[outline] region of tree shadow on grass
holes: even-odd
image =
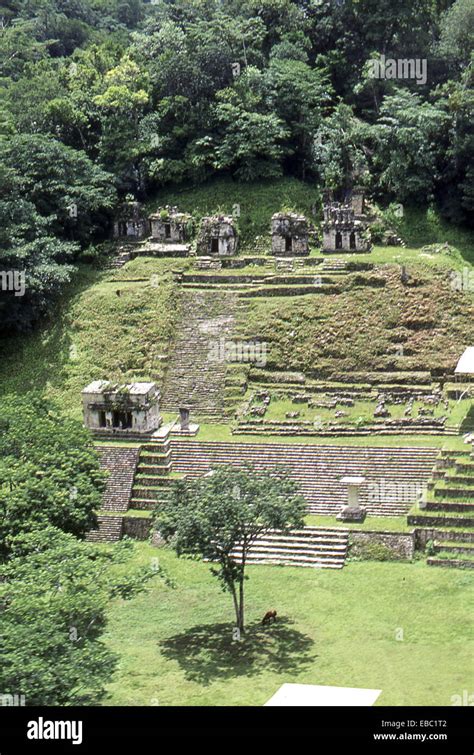
[[[186,679],[206,685],[217,679],[223,679],[239,676],[256,676],[264,672],[270,671],[279,673],[286,672],[298,673],[308,666],[316,656],[311,653],[314,643],[310,637],[292,628],[293,621],[285,617],[279,617],[277,622],[265,627],[258,623],[248,624],[240,642],[233,639],[234,626],[227,624],[211,624],[195,626],[180,634],[171,637],[159,643],[161,653],[166,659],[176,661],[184,672]]]

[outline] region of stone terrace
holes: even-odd
[[[366,506],[369,515],[382,516],[392,516],[405,515],[416,497],[416,491],[420,490],[428,481],[438,453],[437,449],[427,448],[369,448],[271,444],[257,444],[201,442],[176,439],[171,442],[174,471],[194,477],[201,475],[217,464],[233,464],[237,466],[245,462],[252,463],[256,468],[287,467],[307,502],[308,512],[312,514],[335,515],[347,500],[347,488],[340,483],[340,478],[347,475],[362,475],[368,480],[361,492],[361,504]]]

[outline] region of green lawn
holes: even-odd
[[[361,687],[381,689],[378,705],[450,705],[452,696],[472,687],[472,642],[470,602],[474,581],[468,572],[430,568],[424,562],[406,563],[355,562],[338,571],[285,567],[254,566],[248,568],[247,597],[248,632],[243,642],[232,642],[232,610],[230,596],[221,592],[217,580],[210,575],[207,564],[177,559],[172,552],[142,544],[137,547],[136,563],[152,566],[151,558],[158,558],[176,585],[173,589],[156,577],[149,591],[129,602],[116,601],[111,607],[106,643],[121,656],[114,681],[110,684],[107,705],[263,705],[283,682]],[[261,616],[273,606],[279,613],[278,623],[264,629],[260,625]]]
[[[348,437],[344,436],[327,437],[309,436],[289,436],[233,434],[229,425],[201,423],[198,434],[188,440],[192,442],[217,442],[281,444],[336,446],[369,448],[374,447],[400,448],[405,447],[423,447],[436,448],[457,451],[464,451],[468,449],[461,436],[446,436],[448,437],[423,435],[412,436],[408,435],[398,436],[377,436],[373,435]],[[123,441],[109,440],[110,445],[137,447],[140,444],[129,441]],[[164,422],[168,421],[167,417],[175,419],[177,415],[165,415]]]

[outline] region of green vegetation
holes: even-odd
[[[57,308],[51,320],[33,333],[19,340],[14,337],[5,340],[1,367],[1,393],[16,392],[20,394],[34,389],[55,400],[61,409],[77,419],[81,418],[80,392],[92,379],[110,379],[122,382],[138,379],[150,379],[161,380],[171,337],[173,332],[176,309],[176,286],[169,268],[173,261],[167,260],[168,266],[155,264],[150,267],[152,271],[146,281],[129,282],[113,281],[107,273],[93,273],[88,267],[77,277],[68,295]]]
[[[257,337],[267,343],[268,355],[267,369],[303,371],[309,377],[332,377],[336,380],[345,373],[355,374],[349,382],[364,381],[364,372],[384,371],[388,372],[429,371],[434,367],[453,370],[460,354],[460,345],[474,342],[474,307],[472,296],[453,290],[446,275],[418,267],[411,269],[413,277],[411,284],[403,285],[399,272],[392,268],[380,268],[375,272],[384,287],[368,288],[357,286],[355,274],[342,283],[342,293],[324,296],[258,299],[251,300],[251,309],[243,325],[245,336],[250,339]]]
[[[409,532],[413,530],[412,526],[407,525],[406,517],[383,517],[367,516],[364,522],[360,523],[343,523],[337,520],[335,516],[311,515],[305,516],[305,524],[315,527],[322,527],[339,528],[353,530]]]
[[[123,563],[132,550],[131,544],[121,543],[113,550],[103,551],[82,542],[82,538],[95,523],[95,510],[99,508],[105,478],[89,436],[80,423],[61,414],[55,405],[36,394],[29,393],[22,396],[0,397],[0,604],[2,608],[2,663],[0,669],[0,687],[5,694],[23,694],[27,705],[95,704],[102,698],[105,684],[112,672],[116,658],[104,645],[102,637],[106,621],[105,610],[111,599],[120,596],[126,598],[136,594],[153,574],[133,569],[118,577],[107,570],[111,563]]]
[[[377,705],[451,705],[451,696],[463,689],[472,653],[469,600],[473,587],[472,577],[464,572],[431,568],[421,561],[413,563],[350,562],[340,571],[291,567],[250,566],[247,594],[247,632],[242,643],[233,642],[227,597],[221,593],[206,564],[177,557],[167,549],[156,550],[145,544],[138,546],[136,563],[146,566],[156,557],[176,586],[172,589],[157,582],[150,591],[125,604],[118,600],[110,607],[107,646],[120,654],[121,664],[110,686],[106,705],[263,705],[284,682],[360,687],[382,689]],[[278,611],[277,623],[266,629],[259,626],[264,613],[272,607]],[[403,628],[403,641],[397,640],[397,629]]]
[[[0,667],[0,685],[3,690],[24,695],[26,705],[96,705],[103,697],[104,685],[111,675],[118,658],[102,641],[106,620],[106,610],[111,600],[120,597],[125,600],[137,594],[159,569],[129,568],[133,547],[131,543],[123,542],[107,550],[84,544],[54,527],[46,526],[18,535],[11,541],[12,549],[8,562],[0,564],[0,600],[2,607],[2,663]],[[111,565],[127,564],[127,572],[113,573]]]
[[[408,248],[402,252],[410,254],[410,247],[419,249],[432,245],[442,245],[446,243],[453,249],[459,251],[462,261],[474,264],[474,246],[472,234],[465,229],[451,225],[431,207],[424,211],[413,206],[405,209],[402,219],[391,216],[391,220],[406,243]],[[453,262],[453,253],[443,254],[442,248],[436,253],[432,250],[422,252],[422,259],[428,264],[441,262],[445,264]]]
[[[320,198],[318,188],[307,184],[295,178],[283,177],[276,180],[268,180],[242,184],[229,179],[221,178],[193,187],[167,188],[162,190],[147,204],[150,211],[155,209],[157,203],[164,204],[177,205],[180,209],[191,213],[198,219],[203,216],[219,213],[231,213],[237,205],[239,214],[237,218],[241,239],[240,253],[253,254],[260,254],[268,252],[270,248],[269,228],[271,215],[281,210],[285,205],[304,213],[309,219],[313,214],[313,205],[319,206]]]
[[[364,544],[357,544],[356,555],[349,551],[349,562],[356,561],[378,561],[382,562],[393,561],[401,561],[408,560],[402,555],[397,553],[392,549],[383,543],[368,542]]]
[[[70,149],[63,144],[45,136],[35,135],[22,135],[3,140],[0,136],[1,189],[0,194],[0,263],[2,271],[16,270],[24,276],[23,296],[18,296],[3,284],[0,305],[0,333],[29,329],[40,316],[50,312],[52,304],[71,277],[80,248],[87,246],[95,232],[107,222],[103,212],[114,205],[115,193],[108,174],[95,164],[82,152]]]
[[[162,387],[181,312],[180,273],[197,273],[196,260],[137,257],[120,269],[107,267],[124,245],[109,240],[122,203],[138,200],[148,212],[168,203],[194,215],[233,214],[239,229],[241,255],[261,257],[270,252],[269,221],[282,208],[304,213],[311,222],[310,255],[299,272],[318,274],[323,191],[344,203],[358,185],[370,198],[375,246],[370,254],[347,254],[348,270],[329,268],[322,284],[250,285],[236,307],[241,318],[232,337],[264,341],[269,348],[266,366],[233,365],[226,373],[225,395],[231,412],[261,387],[273,395],[266,418],[275,421],[294,409],[294,390],[322,396],[329,390],[365,391],[340,424],[356,424],[371,418],[378,391],[431,391],[450,377],[463,348],[474,343],[472,48],[474,14],[470,0],[394,0],[331,2],[284,0],[7,0],[2,4],[0,44],[0,521],[1,691],[25,694],[27,704],[261,705],[286,681],[382,689],[379,705],[447,705],[464,689],[473,647],[469,645],[471,582],[467,573],[430,568],[424,563],[380,563],[390,555],[384,545],[367,546],[362,561],[350,560],[343,570],[250,566],[246,571],[229,556],[244,534],[249,541],[269,529],[302,525],[304,510],[291,482],[273,477],[262,481],[227,468],[189,484],[177,483],[177,496],[154,517],[178,552],[125,542],[107,548],[82,542],[100,508],[104,479],[91,437],[81,426],[81,391],[91,380],[154,380]],[[284,442],[363,447],[427,447],[467,453],[463,438],[428,435],[284,438]],[[448,424],[464,433],[474,427],[474,410],[450,382],[434,415],[448,414]],[[280,436],[234,434],[229,424],[202,424],[196,441],[282,443]],[[428,78],[373,76],[381,55],[407,62],[413,55],[427,65]],[[238,628],[243,630],[244,576],[250,576],[246,600],[246,632],[239,642],[229,618],[229,605],[200,556],[213,560],[223,587],[232,593]],[[474,513],[452,514],[415,507],[410,513],[443,526],[448,516],[468,532]],[[405,518],[370,517],[350,530],[410,531]],[[273,269],[260,264],[227,273],[237,279],[229,286],[239,293],[238,275],[263,276]],[[302,420],[332,420],[332,410],[298,405]],[[334,517],[307,516],[307,525],[337,527]],[[261,618],[272,607],[279,611],[277,623],[263,628]],[[386,404],[395,419],[405,411],[391,394]],[[152,493],[169,478],[148,473]],[[387,247],[391,235],[399,236],[407,246]],[[130,510],[131,517],[152,519],[150,511]],[[456,507],[470,498],[467,481]],[[205,276],[195,306],[213,275]],[[453,558],[444,543],[439,558]],[[424,407],[418,396],[412,415]]]
[[[134,509],[128,509],[126,513],[127,517],[152,519],[152,512],[146,510]],[[106,512],[102,512],[103,514],[108,513]]]
[[[98,458],[90,443],[89,434],[77,421],[65,418],[52,403],[43,401],[40,396],[31,393],[21,397],[4,397],[0,400],[0,561],[8,556],[11,546],[11,539],[26,531],[51,525],[81,538],[95,523],[94,512],[99,506],[104,485],[104,474],[99,468]]]

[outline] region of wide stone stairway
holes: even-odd
[[[203,289],[199,290],[181,290],[181,312],[177,335],[172,349],[163,387],[162,410],[166,412],[177,412],[180,406],[188,406],[192,414],[208,421],[218,421],[222,419],[224,411],[226,364],[222,356],[224,340],[232,337],[237,311],[243,304],[239,302],[237,294],[229,291]]]
[[[318,568],[329,568],[338,569],[343,568],[348,549],[349,531],[341,528],[320,528],[307,526],[302,530],[293,530],[286,534],[273,532],[259,538],[250,549],[246,559],[246,564],[280,564]],[[241,557],[241,549],[237,548],[232,554],[238,561]]]
[[[217,464],[232,464],[238,466],[245,462],[251,463],[258,469],[287,468],[307,502],[307,511],[312,514],[335,515],[347,501],[347,487],[340,482],[341,477],[349,475],[363,475],[367,481],[361,491],[361,504],[367,508],[368,515],[383,516],[396,516],[405,515],[429,479],[438,453],[436,448],[368,448],[300,445],[203,442],[176,439],[171,442],[174,472],[194,477],[202,475]]]

